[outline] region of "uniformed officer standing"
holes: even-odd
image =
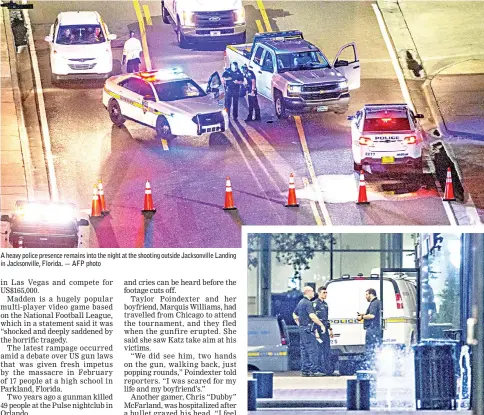
[[[261,121],[259,102],[258,104],[258,98],[256,82],[256,78],[254,72],[248,68],[247,64],[244,64],[241,69],[243,74],[246,81],[246,85],[248,102],[248,115],[245,120],[246,122],[255,121]],[[253,115],[255,109],[255,117],[256,118],[252,119]]]
[[[238,115],[238,106],[240,93],[240,89],[244,82],[244,78],[238,66],[238,62],[232,62],[231,66],[224,71],[222,78],[225,88],[225,107],[230,118],[230,112],[231,106],[233,109],[233,119],[237,121]]]
[[[140,56],[141,58],[142,48],[141,43],[135,36],[135,32],[131,30],[130,33],[130,38],[126,41],[124,45],[122,62],[123,66],[127,60],[127,73],[139,72],[139,68],[141,61]]]
[[[331,367],[332,367],[331,361],[330,338],[333,338],[333,332],[328,317],[328,305],[326,301],[327,295],[327,291],[325,287],[320,287],[318,290],[318,297],[313,302],[313,307],[316,315],[323,324],[326,330],[323,332],[318,325],[316,327],[321,342],[319,342],[319,371],[325,374],[329,374],[332,373]]]
[[[365,297],[370,304],[365,314],[356,313],[358,321],[363,321],[366,332],[365,338],[366,348],[366,362],[367,368],[371,370],[375,368],[375,357],[377,348],[381,346],[382,342],[381,319],[381,303],[376,296],[376,292],[372,287],[371,289],[366,290]]]
[[[315,314],[311,300],[314,296],[314,289],[308,285],[303,288],[303,293],[304,297],[300,300],[296,308],[293,313],[293,319],[299,327],[300,341],[302,376],[323,376],[323,374],[318,371],[317,352],[317,344],[313,329],[313,324],[314,322],[324,333],[326,330],[323,324]]]

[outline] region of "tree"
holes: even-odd
[[[441,300],[441,304],[435,318],[435,323],[452,323],[454,327],[460,327],[459,319],[460,315],[459,308],[459,279],[455,273],[449,273],[442,290],[438,295]]]
[[[277,261],[284,264],[292,266],[295,274],[295,278],[301,279],[301,271],[310,269],[310,264],[316,252],[329,251],[331,244],[335,244],[334,237],[330,234],[308,233],[306,234],[300,233],[290,234],[277,233],[273,234],[248,234],[248,267],[251,269],[257,266],[259,261],[257,253],[261,252],[261,241],[264,236],[270,237],[270,250],[276,254]]]

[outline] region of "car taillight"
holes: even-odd
[[[400,292],[395,294],[397,309],[403,309],[404,307]]]
[[[287,345],[287,341],[285,337],[281,337],[281,344],[283,345]]]
[[[415,136],[409,136],[404,138],[405,143],[410,144],[416,144],[417,142],[417,137]]]
[[[359,139],[359,144],[362,145],[369,145],[371,142],[372,141],[370,137],[366,137],[362,136]]]

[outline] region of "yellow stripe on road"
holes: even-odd
[[[143,50],[143,54],[147,71],[152,70],[151,60],[149,54],[148,46],[147,42],[146,33],[143,16],[140,5],[138,0],[133,0],[133,4],[137,18],[140,30],[141,36],[141,41]]]
[[[323,223],[316,205],[316,203],[314,200],[310,200],[310,206],[311,208],[316,221],[317,226],[323,226]],[[304,186],[307,192],[309,192],[309,185],[310,187],[309,180],[305,177],[303,177],[303,180]]]
[[[257,19],[256,21],[256,25],[259,33],[263,33],[264,31],[264,29],[260,20]]]
[[[148,5],[143,5],[143,9],[146,20],[147,25],[152,26],[152,21],[151,16]]]
[[[330,226],[332,224],[330,219],[329,213],[325,205],[314,168],[310,155],[309,150],[306,139],[300,116],[294,116],[295,121],[303,152],[305,161],[317,196],[317,201],[319,204],[326,225]]]
[[[169,151],[168,143],[166,139],[161,139],[161,143],[164,150],[165,151]]]
[[[272,30],[268,16],[264,5],[262,0],[257,0],[257,3],[264,22],[266,27],[267,32],[272,32]]]

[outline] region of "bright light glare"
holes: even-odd
[[[451,263],[455,268],[459,268],[461,263],[461,243],[460,239],[448,239],[448,244],[449,258]]]
[[[245,17],[245,9],[242,5],[242,7],[234,12],[235,16],[235,24],[244,24],[246,20]]]
[[[75,214],[73,206],[65,204],[52,204],[30,203],[17,206],[17,216],[22,220],[28,222],[40,222],[63,223],[72,222],[75,218]]]

